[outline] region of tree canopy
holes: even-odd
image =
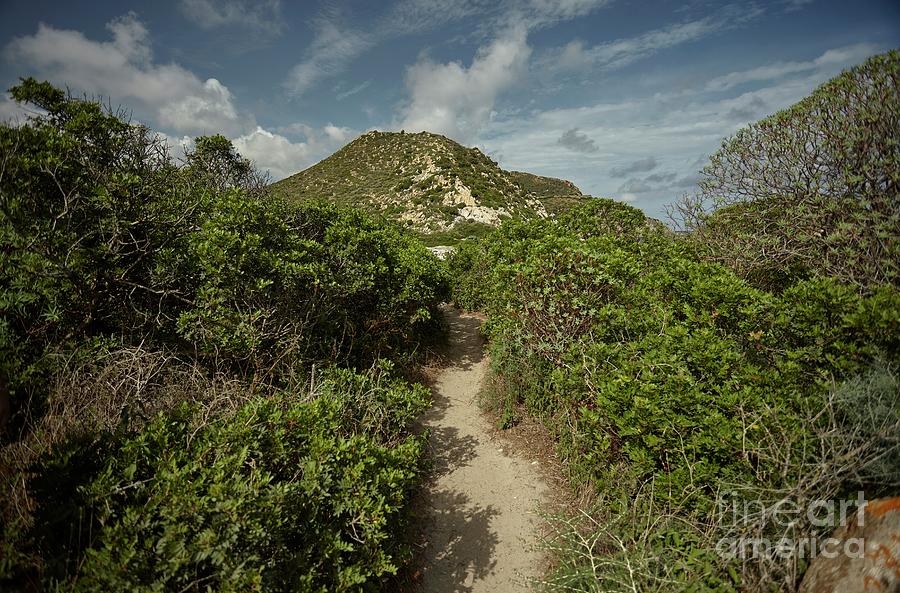
[[[699,192],[683,201],[677,209],[711,259],[730,264],[738,272],[766,286],[778,285],[784,269],[829,275],[866,290],[880,283],[900,283],[900,137],[900,50],[875,56],[829,81],[794,106],[744,128],[725,141],[702,172]]]

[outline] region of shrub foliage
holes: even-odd
[[[597,536],[591,541],[581,527],[563,533],[574,574],[564,587],[604,590],[616,583],[641,590],[666,583],[692,590],[794,588],[797,568],[731,565],[715,555],[713,533],[725,538],[724,530],[712,527],[720,493],[734,490],[749,498],[765,500],[788,493],[800,501],[841,496],[864,486],[872,496],[894,489],[900,465],[874,479],[871,464],[886,458],[896,463],[900,422],[896,389],[878,397],[886,418],[872,436],[863,427],[870,421],[846,420],[823,430],[822,409],[832,410],[831,419],[842,417],[837,404],[826,406],[835,383],[856,381],[874,366],[886,365],[894,375],[899,362],[900,294],[891,286],[874,287],[866,296],[828,276],[798,277],[778,294],[759,289],[726,267],[697,257],[693,246],[647,220],[634,208],[600,199],[554,220],[504,224],[496,233],[457,252],[449,261],[457,303],[488,311],[495,387],[504,410],[503,423],[515,422],[516,408],[545,419],[559,441],[559,449],[575,482],[602,495],[601,518],[591,516],[587,525]],[[588,566],[610,566],[584,581],[588,558],[572,546],[618,539],[624,547]],[[858,466],[840,465],[847,452],[827,452],[821,440],[838,434],[859,446]],[[785,455],[771,454],[780,446]]]
[[[725,263],[762,288],[779,288],[797,273],[827,275],[865,290],[887,283],[898,287],[900,254],[900,148],[897,131],[900,127],[900,50],[873,57],[819,87],[810,96],[791,107],[737,132],[714,154],[703,171],[699,193],[681,202],[677,209],[705,258]]]
[[[22,125],[0,127],[0,398],[12,415],[2,419],[3,536],[0,565],[1,586],[54,590],[355,590],[376,585],[405,559],[399,540],[410,490],[420,475],[421,442],[409,434],[410,423],[427,402],[426,391],[394,378],[387,358],[403,364],[428,342],[437,327],[437,307],[447,290],[444,268],[417,239],[360,213],[318,201],[290,208],[269,196],[263,179],[223,136],[199,137],[182,164],[174,163],[159,136],[92,101],[75,99],[49,85],[28,78],[10,92],[41,111]]]

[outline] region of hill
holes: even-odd
[[[467,148],[443,136],[426,132],[412,134],[373,131],[363,135],[321,162],[272,185],[274,192],[290,202],[322,198],[359,207],[397,221],[422,234],[449,240],[478,233],[486,228],[498,226],[505,217],[547,217],[548,210],[541,201],[548,198],[581,196],[581,192],[571,182],[524,173],[506,171],[477,148]]]
[[[584,194],[570,181],[531,174],[526,172],[510,171],[508,173],[515,182],[525,191],[543,197],[580,197]]]

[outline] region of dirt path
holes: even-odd
[[[538,520],[533,511],[549,491],[530,461],[506,455],[502,441],[490,438],[491,427],[480,411],[475,400],[489,364],[483,353],[483,343],[478,330],[481,319],[449,309],[445,312],[451,328],[449,365],[438,377],[435,387],[434,406],[425,419],[430,435],[429,445],[434,462],[434,471],[423,500],[425,546],[423,553],[420,586],[425,593],[490,592],[500,593],[526,591],[525,578],[537,575],[542,562],[540,554],[532,549]]]

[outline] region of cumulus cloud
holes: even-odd
[[[115,101],[127,101],[129,105],[144,108],[155,116],[157,123],[181,134],[225,133],[229,134],[241,132],[247,124],[238,116],[230,90],[213,77],[204,81],[178,64],[156,64],[153,59],[148,31],[133,12],[111,21],[106,25],[113,38],[109,41],[92,41],[77,31],[57,29],[42,23],[34,35],[15,38],[6,46],[4,53],[6,58],[58,84],[93,93],[100,93]]]
[[[645,172],[650,171],[656,168],[658,164],[656,159],[653,157],[648,157],[631,162],[626,165],[610,169],[610,175],[613,177],[624,177],[630,174],[638,172]]]
[[[302,141],[293,141],[286,136],[260,127],[233,140],[234,145],[238,152],[252,161],[259,170],[268,171],[274,180],[280,180],[304,169],[317,162],[341,146],[356,133],[348,128],[339,127],[329,124],[319,131],[304,124],[294,124],[282,129],[302,133],[304,137]]]
[[[311,147],[305,142],[294,143],[284,136],[268,131],[261,127],[257,127],[254,131],[234,139],[233,144],[239,153],[254,162],[255,166],[262,171],[268,171],[275,180],[284,178],[304,168],[312,163]]]
[[[237,26],[272,35],[280,35],[284,30],[285,26],[281,14],[281,0],[266,0],[249,2],[245,0],[181,0],[179,7],[184,16],[205,30],[228,26]]]
[[[353,131],[345,127],[339,127],[330,123],[325,126],[323,130],[326,136],[333,141],[339,143],[345,143],[353,133]]]
[[[558,144],[576,152],[586,153],[594,153],[599,150],[595,142],[583,133],[579,132],[578,128],[571,128],[562,134],[557,142]]]
[[[425,130],[446,134],[464,143],[471,142],[483,125],[489,121],[497,97],[516,83],[524,73],[531,50],[527,43],[525,28],[516,27],[486,46],[479,49],[471,65],[467,68],[459,62],[437,63],[427,59],[422,59],[407,70],[406,83],[412,98],[404,111],[400,128],[414,131]]]
[[[170,156],[177,162],[184,161],[187,151],[192,150],[195,144],[193,138],[187,135],[179,137],[160,132],[156,132],[157,136],[166,142],[169,149]]]
[[[211,78],[204,82],[196,94],[191,94],[175,98],[159,107],[159,122],[164,126],[180,131],[210,132],[230,130],[234,130],[233,124],[237,122],[239,118],[232,101],[232,96],[228,88],[221,84],[218,80]]]

